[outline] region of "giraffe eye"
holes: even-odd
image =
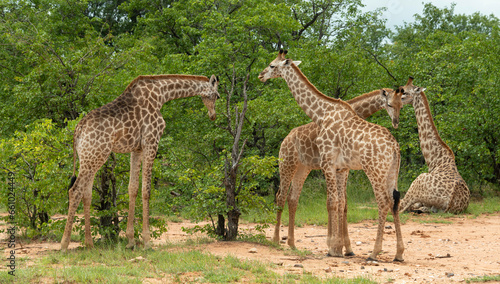
[[[393,106],[390,104],[388,104],[388,107],[392,108]]]
[[[274,68],[276,67],[272,65],[269,66],[271,69]]]

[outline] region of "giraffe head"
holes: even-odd
[[[399,88],[400,92],[403,92],[402,101],[403,99],[403,104],[413,103],[413,99],[415,95],[417,95],[426,90],[426,88],[418,87],[419,86],[414,86],[413,83],[414,78],[410,76],[408,80],[406,85]]]
[[[214,75],[212,75],[210,79],[208,84],[202,88],[202,90],[199,95],[200,95],[203,102],[209,112],[209,117],[212,121],[216,119],[215,102],[215,101],[220,98],[218,91],[218,86],[219,82],[218,78]]]
[[[400,112],[404,104],[405,104],[402,99],[403,93],[399,88],[395,90],[391,89],[381,89],[380,94],[382,98],[385,103],[384,107],[388,113],[391,118],[393,127],[397,129],[399,124],[399,120]]]
[[[287,68],[290,68],[292,64],[298,65],[302,62],[300,61],[293,61],[290,59],[286,59],[285,56],[287,53],[287,51],[280,50],[278,55],[276,59],[275,59],[260,73],[258,77],[262,82],[266,82],[268,79],[280,77],[282,76],[282,72]]]

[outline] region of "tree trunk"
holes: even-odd
[[[113,170],[115,166],[114,161],[114,155],[103,166],[99,175],[100,183],[98,191],[99,195],[99,206],[97,206],[98,211],[107,211],[108,213],[99,217],[100,231],[104,232],[102,236],[104,240],[112,241],[114,242],[118,240],[119,227],[118,224],[118,216],[116,212],[112,212],[116,205],[117,194],[116,187],[115,178]]]
[[[244,81],[242,91],[244,99],[243,104],[243,108],[240,113],[237,106],[234,107],[234,113],[232,113],[230,105],[232,95],[236,86],[236,74],[234,68],[233,70],[231,86],[231,91],[227,91],[226,107],[227,127],[224,127],[234,138],[230,157],[226,157],[224,173],[224,184],[226,195],[226,206],[229,210],[227,213],[227,230],[219,230],[218,233],[223,233],[222,238],[228,241],[235,240],[238,234],[238,225],[241,212],[239,208],[238,209],[237,198],[238,193],[237,186],[238,169],[247,140],[242,143],[240,148],[240,142],[243,125],[245,118],[245,114],[247,110],[247,84],[249,79],[252,62],[247,68],[248,72]],[[218,229],[221,227],[221,217],[219,217],[219,222]]]
[[[229,164],[229,158],[226,163],[226,177],[224,182],[226,190],[226,206],[231,209],[227,212],[228,222],[228,228],[226,233],[224,236],[224,240],[231,241],[236,239],[238,233],[238,229],[239,217],[241,214],[236,201],[237,192],[236,191],[237,174],[238,168],[238,163],[234,164],[235,163]]]
[[[225,220],[224,215],[220,214],[218,214],[218,220],[217,224],[216,233],[219,237],[220,236],[224,237],[226,233],[225,226]]]

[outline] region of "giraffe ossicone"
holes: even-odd
[[[347,178],[337,179],[337,171],[346,172],[350,169],[357,170],[364,170],[372,185],[378,205],[379,214],[377,235],[374,248],[368,259],[376,259],[381,250],[385,223],[388,212],[392,211],[396,231],[397,245],[395,261],[403,261],[404,246],[401,232],[398,207],[399,203],[399,193],[397,189],[397,180],[399,171],[400,159],[399,144],[386,128],[366,121],[359,117],[351,106],[344,101],[326,96],[316,89],[309,81],[292,60],[285,58],[285,53],[281,50],[278,55],[259,75],[259,79],[264,82],[272,78],[280,77],[285,80],[294,98],[307,115],[317,124],[320,130],[316,140],[320,157],[319,164],[324,173],[327,186],[327,199],[328,221],[327,244],[330,256],[342,257],[343,248],[346,247],[346,255],[352,254],[347,231],[346,212],[347,208],[345,192]]]
[[[63,251],[67,250],[70,240],[75,213],[79,203],[83,199],[85,226],[85,246],[94,247],[90,231],[90,210],[93,180],[97,171],[106,161],[111,152],[120,153],[131,153],[130,164],[130,176],[128,188],[129,198],[129,207],[126,234],[128,241],[127,247],[132,249],[135,245],[134,234],[134,223],[135,205],[139,184],[139,178],[142,164],[142,185],[143,219],[142,237],[145,249],[150,247],[149,215],[149,201],[151,186],[151,173],[159,142],[166,124],[160,111],[161,107],[168,101],[179,98],[195,96],[200,96],[208,111],[211,121],[216,119],[215,102],[219,97],[217,76],[212,75],[210,79],[204,76],[178,75],[155,75],[151,76],[139,76],[130,83],[123,93],[111,102],[88,113],[76,126],[73,138],[73,176],[69,191],[69,202],[68,217],[60,246]],[[79,174],[76,178],[76,153],[80,162]]]

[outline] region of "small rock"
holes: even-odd
[[[448,272],[444,274],[448,277],[453,277],[454,275],[454,273]]]
[[[362,245],[362,242],[361,241],[357,241],[356,244],[358,246]]]
[[[280,239],[285,240],[289,239],[288,238],[287,236],[284,236]]]
[[[252,253],[257,253],[257,249],[256,248],[252,248],[247,252]]]
[[[365,267],[363,266],[361,266],[360,269],[365,269]]]
[[[295,264],[294,267],[303,268],[303,265],[301,264]]]
[[[392,229],[392,226],[388,225],[389,226],[385,226],[385,229]]]
[[[280,243],[285,244],[287,242],[285,240],[281,240]]]
[[[331,267],[329,267],[325,269],[325,272],[328,273],[332,272],[332,271]]]
[[[146,259],[141,256],[139,256],[137,257],[129,260],[129,262],[132,262],[143,261]]]
[[[349,264],[349,261],[342,261],[343,264]]]

